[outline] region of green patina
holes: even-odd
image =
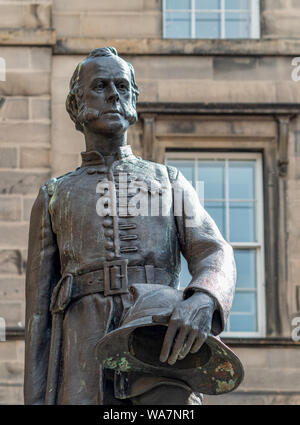
[[[217,384],[216,393],[221,393],[228,392],[232,391],[235,386],[236,380],[223,381],[217,380],[216,381]]]
[[[84,62],[85,61],[83,61],[79,63],[78,68],[77,74],[76,77],[77,82],[78,81],[80,77],[80,73],[82,66]]]
[[[227,362],[224,362],[215,368],[215,373],[222,372],[230,373],[231,377],[235,376],[234,375],[234,370],[232,365],[229,361],[225,361]]]
[[[117,363],[116,360],[113,359],[113,357],[110,357],[106,359],[103,363],[104,367],[111,369],[115,369],[117,367]]]
[[[126,372],[131,368],[126,357],[122,357],[119,359],[114,359],[113,357],[109,357],[103,362],[104,367],[111,369],[115,369],[117,371],[122,372]]]
[[[119,369],[121,372],[125,372],[129,370],[130,368],[130,366],[127,359],[125,358],[127,357],[122,357],[119,362]]]

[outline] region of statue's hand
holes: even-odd
[[[179,359],[183,359],[189,352],[194,353],[198,351],[206,339],[211,329],[213,315],[215,308],[215,302],[213,298],[204,292],[195,292],[192,296],[187,299],[180,302],[174,309],[169,322],[167,331],[164,340],[160,356],[160,362],[168,361],[171,366]]]

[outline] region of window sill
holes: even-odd
[[[224,338],[226,337],[220,339],[227,345],[231,347],[262,347],[266,346],[271,347],[281,347],[292,346],[296,347],[300,346],[300,341],[296,342],[290,339],[286,338],[268,338],[270,337],[262,338]],[[24,340],[25,334],[25,329],[20,327],[10,327],[6,329],[6,340]]]
[[[121,39],[66,37],[58,39],[54,47],[54,54],[88,54],[93,49],[99,47],[99,45],[113,45],[118,51],[119,55],[193,55],[212,56],[216,55],[227,56],[231,56],[235,55],[242,56],[253,56],[261,55],[266,56],[270,55],[275,56],[298,56],[300,49],[300,39],[172,39],[152,38],[130,39]]]
[[[15,340],[24,340],[25,336],[25,328],[23,327],[7,327],[6,330],[6,341]],[[3,342],[5,342],[4,340]]]
[[[263,347],[267,346],[269,347],[273,347],[300,346],[300,341],[296,342],[288,338],[276,338],[272,337],[258,338],[224,338],[226,337],[220,339],[227,345],[231,347]]]

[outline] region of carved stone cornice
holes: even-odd
[[[159,102],[138,102],[137,109],[139,114],[160,114],[201,115],[279,115],[288,115],[291,117],[300,113],[300,103],[217,103],[209,103]]]
[[[157,116],[175,115],[188,116],[207,115],[214,116],[269,116],[276,120],[278,127],[278,142],[277,146],[278,160],[278,171],[280,177],[286,177],[288,166],[288,151],[289,129],[290,121],[300,113],[300,104],[296,103],[292,104],[266,103],[179,103],[163,102],[141,102],[136,106],[144,125],[143,140],[144,155],[145,159],[152,159],[155,146],[155,120]]]
[[[204,39],[174,39],[152,38],[140,38],[136,39],[132,38],[121,38],[73,37],[59,37],[54,48],[54,54],[88,54],[92,50],[100,46],[114,46],[118,51],[120,55],[152,55],[213,56],[219,55],[226,56],[298,56],[300,48],[300,39],[273,39],[231,40],[220,39],[214,40]]]

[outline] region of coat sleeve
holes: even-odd
[[[24,392],[25,404],[44,404],[47,376],[50,340],[51,336],[51,315],[49,309],[51,294],[54,287],[60,278],[60,267],[58,245],[57,247],[56,236],[52,230],[49,212],[49,196],[45,185],[40,190],[31,212],[29,234],[28,257],[26,276],[26,308],[25,331],[25,367]]]
[[[174,214],[176,221],[179,241],[181,250],[188,263],[189,271],[192,277],[184,291],[184,297],[187,298],[192,295],[195,291],[202,291],[207,293],[215,299],[217,307],[213,317],[212,332],[216,335],[223,331],[230,311],[233,300],[236,278],[236,268],[232,248],[224,239],[214,221],[201,205],[196,192],[192,186],[179,171],[173,184],[174,192]]]

